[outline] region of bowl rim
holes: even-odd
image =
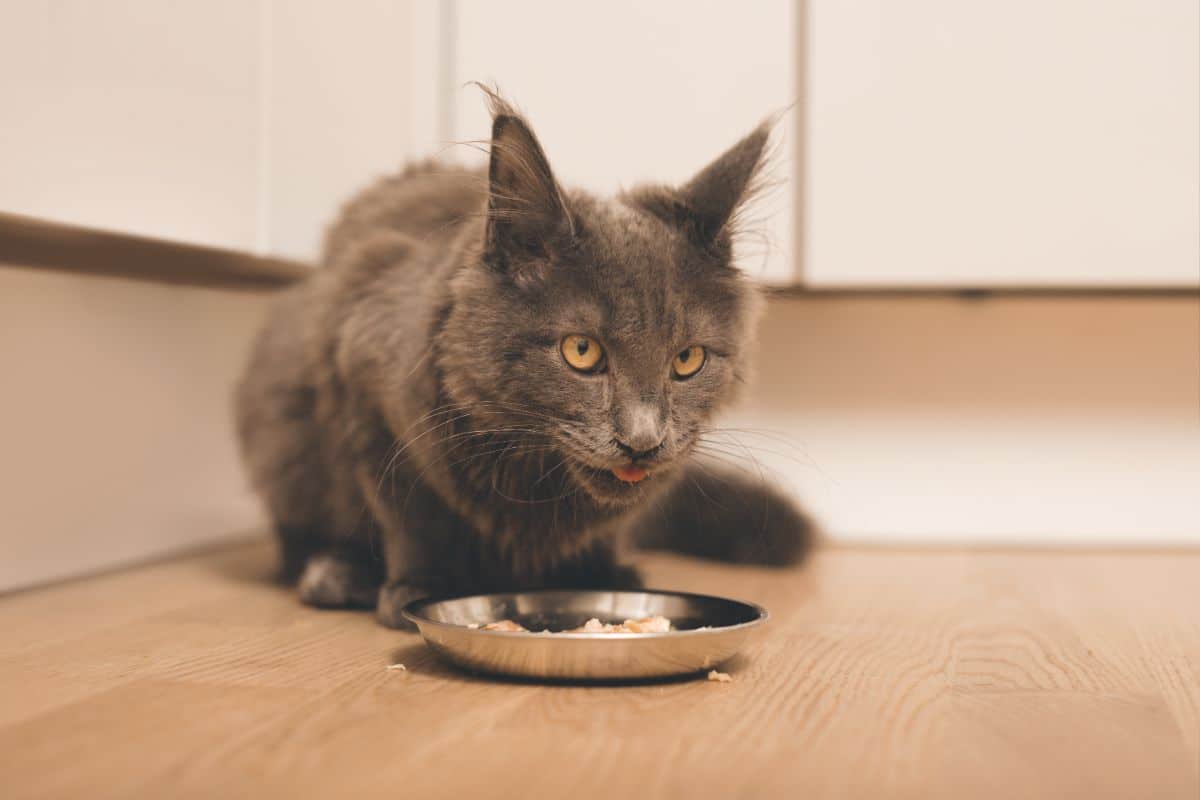
[[[444,595],[418,599],[407,603],[402,610],[402,616],[419,627],[428,626],[464,633],[531,641],[628,640],[652,640],[685,636],[709,636],[719,633],[744,630],[763,624],[771,617],[769,611],[760,604],[735,598],[707,594],[658,589],[614,589],[592,588],[584,589],[544,588],[539,589],[471,594]],[[438,603],[477,598],[509,597],[520,595],[565,593],[588,592],[626,594],[645,594],[708,600],[737,604],[753,610],[756,615],[754,619],[733,625],[713,626],[665,632],[643,633],[607,633],[510,631],[488,630],[435,620],[420,613],[423,609]]]

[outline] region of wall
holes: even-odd
[[[243,479],[232,436],[230,394],[248,343],[268,301],[269,294],[182,288],[104,278],[93,278],[0,266],[0,364],[4,364],[0,424],[0,590],[116,565],[242,534],[260,524],[260,516]]]
[[[774,299],[763,322],[756,376],[730,426],[755,430],[736,436],[842,541],[948,541],[1026,543],[1200,543],[1200,301],[1184,299]],[[238,464],[229,412],[229,393],[270,294],[207,290],[0,268],[0,363],[4,364],[0,473],[0,590],[120,564],[246,533],[263,524]]]
[[[730,424],[769,432],[740,435],[781,482],[791,487],[840,540],[870,540],[1069,543],[1200,543],[1200,296],[1175,298],[1011,299],[772,299],[762,326],[757,378]]]

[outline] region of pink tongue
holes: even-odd
[[[633,483],[639,482],[648,475],[648,471],[643,468],[635,466],[629,466],[625,467],[620,467],[612,469],[612,473],[619,479],[626,482]]]

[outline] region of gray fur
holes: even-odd
[[[396,627],[404,602],[425,594],[553,586],[635,586],[641,579],[616,558],[621,533],[637,524],[646,542],[709,556],[773,563],[795,560],[807,539],[807,524],[783,499],[725,475],[707,494],[732,493],[753,508],[765,497],[782,509],[771,523],[726,514],[715,527],[685,513],[654,520],[648,508],[678,509],[709,501],[697,480],[679,481],[713,416],[730,401],[743,376],[758,299],[731,260],[733,222],[760,169],[768,130],[758,128],[681,189],[647,186],[608,200],[559,186],[527,122],[493,93],[493,139],[487,175],[426,162],[377,183],[350,201],[328,236],[323,268],[281,298],[255,347],[237,398],[238,429],[247,466],[280,534],[285,576],[300,579],[302,598],[315,605],[370,605],[374,596],[380,621]],[[565,364],[558,342],[570,332],[593,336],[606,347],[606,371],[580,375]],[[685,381],[671,377],[673,355],[693,343],[709,349],[705,367]],[[609,470],[630,464],[630,449],[653,451],[637,460],[652,472],[640,483],[624,484]]]

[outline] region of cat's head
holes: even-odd
[[[546,468],[562,465],[573,482],[602,503],[626,506],[669,479],[700,441],[715,413],[729,402],[743,378],[758,298],[732,260],[738,213],[754,189],[770,134],[766,124],[756,129],[680,187],[640,187],[610,199],[562,189],[527,121],[495,96],[486,221],[480,229],[477,256],[454,280],[455,310],[443,329],[443,367],[455,400],[482,413],[497,426],[526,430],[553,451]]]

